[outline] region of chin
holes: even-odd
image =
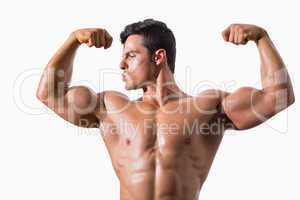
[[[125,89],[128,90],[133,90],[138,89],[133,85],[129,85],[125,84]]]
[[[125,82],[125,89],[128,90],[136,90],[142,88],[142,85],[144,85],[136,82],[135,82],[127,80]]]

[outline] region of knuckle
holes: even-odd
[[[238,26],[240,27],[237,27],[237,31],[240,33],[242,33],[244,31],[242,27]]]
[[[89,31],[86,33],[89,38],[91,38],[93,36],[93,32]]]
[[[96,30],[98,31],[97,32],[100,34],[106,33],[105,32],[105,30],[100,28]]]
[[[239,27],[239,26],[240,25],[235,23],[230,26],[235,29]]]

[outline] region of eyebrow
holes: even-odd
[[[131,50],[123,54],[126,55],[127,55],[131,53],[139,53],[139,51],[135,50]]]

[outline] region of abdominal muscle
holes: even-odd
[[[204,165],[202,167],[200,159],[190,156],[184,149],[180,154],[163,152],[158,149],[152,148],[141,153],[139,157],[128,156],[120,157],[115,164],[115,168],[119,177],[121,184],[121,200],[193,200],[197,199],[201,187],[204,181],[207,171]]]

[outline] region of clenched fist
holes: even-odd
[[[112,43],[113,39],[110,35],[105,29],[97,28],[88,28],[84,29],[81,29],[77,30],[72,33],[80,44],[86,44],[90,47],[95,46],[96,48],[100,48],[103,47],[106,49],[110,47]]]
[[[266,31],[262,28],[254,25],[246,24],[232,24],[222,32],[223,39],[228,42],[229,42],[233,43],[237,45],[242,44],[244,45],[245,44],[249,41],[253,41],[257,43],[259,39],[260,39],[266,35]]]

